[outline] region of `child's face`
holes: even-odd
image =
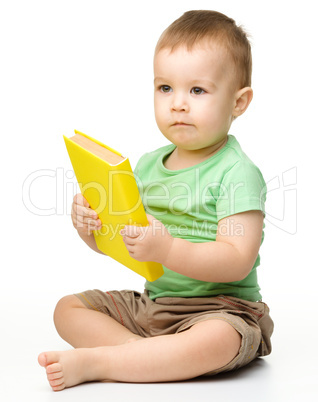
[[[230,128],[233,118],[233,111],[236,100],[236,91],[234,83],[235,73],[232,63],[222,48],[213,45],[196,47],[190,52],[184,47],[179,47],[171,53],[169,49],[163,49],[156,54],[154,59],[155,113],[157,124],[163,135],[179,148],[190,150],[198,150],[213,146],[224,140]]]

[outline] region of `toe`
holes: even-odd
[[[43,367],[46,367],[51,364],[59,361],[60,354],[57,352],[43,352],[38,356],[38,360],[39,364]]]
[[[62,378],[63,377],[63,373],[60,371],[61,372],[48,373],[47,376],[48,380],[50,381]]]
[[[53,391],[60,391],[64,389],[65,388],[65,384],[64,383],[59,385],[53,386],[51,385]]]
[[[41,353],[38,357],[38,361],[39,363],[42,367],[46,367],[47,364],[46,353]]]
[[[62,372],[62,367],[60,363],[55,363],[47,365],[46,370],[46,372],[47,374],[58,373]]]
[[[59,362],[60,358],[60,353],[58,352],[45,352],[41,354],[40,353],[39,360],[41,359],[41,361],[45,361],[45,365],[51,365],[51,364]]]
[[[64,378],[58,378],[60,379],[50,380],[49,382],[52,388],[56,388],[61,386],[64,385]]]

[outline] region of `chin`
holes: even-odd
[[[182,136],[165,136],[169,141],[178,147],[187,150],[196,150],[201,148],[201,145],[199,145],[193,141],[195,139],[191,138],[185,138]]]

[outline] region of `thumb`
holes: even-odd
[[[122,230],[121,228],[120,233],[122,236],[126,236],[134,238],[139,236],[141,232],[142,229],[143,228],[132,225],[126,225]]]

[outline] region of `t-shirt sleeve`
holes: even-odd
[[[251,210],[261,210],[265,216],[266,184],[260,171],[251,161],[242,160],[237,162],[224,176],[222,182],[220,185],[218,198],[216,204],[217,221],[218,221],[226,217]]]

